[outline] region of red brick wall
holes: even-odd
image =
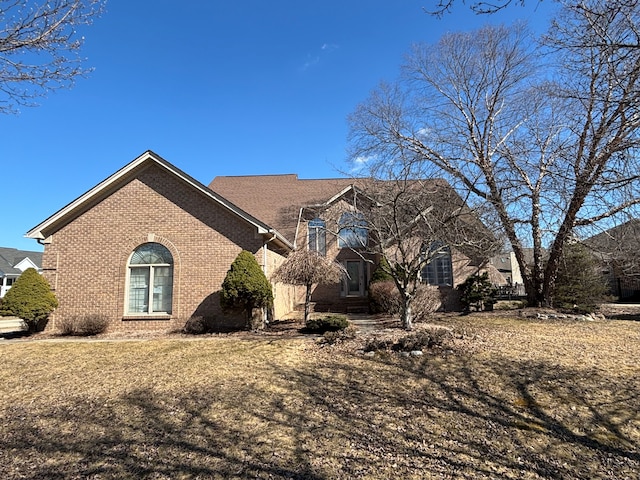
[[[155,328],[180,328],[191,315],[214,317],[218,323],[226,321],[220,310],[217,293],[230,265],[240,251],[244,249],[254,253],[258,262],[262,265],[262,238],[256,233],[256,229],[161,168],[153,165],[140,173],[132,180],[52,235],[45,249],[43,261],[44,272],[60,303],[46,328],[54,331],[56,321],[67,316],[94,313],[106,314],[110,319],[110,330],[129,330]],[[169,249],[174,261],[173,311],[171,317],[158,320],[125,320],[125,286],[128,260],[132,252],[142,244],[150,241],[160,243]]]

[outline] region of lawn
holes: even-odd
[[[217,336],[123,341],[0,342],[2,394],[0,398],[0,468],[4,479],[71,478],[252,478],[323,479],[346,478],[412,478],[637,479],[640,468],[640,321],[581,322],[537,321],[474,315],[440,320],[453,328],[457,338],[452,346],[411,358],[384,351],[371,357],[358,354],[354,342],[338,347],[320,347],[312,341],[298,338]]]

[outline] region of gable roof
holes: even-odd
[[[635,270],[638,269],[637,253],[640,248],[640,219],[633,218],[627,221],[586,239],[583,242],[604,261],[619,260],[632,265],[636,265]]]
[[[236,205],[272,226],[292,242],[295,236],[295,232],[301,208],[306,207],[324,205],[329,201],[346,192],[356,183],[360,183],[365,180],[348,178],[314,179],[299,179],[296,174],[278,175],[220,176],[215,177],[209,185],[210,189],[229,199]]]
[[[276,175],[216,176],[209,185],[211,189],[228,198],[241,208],[273,226],[294,244],[299,221],[305,208],[325,207],[349,194],[375,202],[366,193],[375,182],[368,178],[299,179],[296,174]],[[438,178],[410,182],[419,189],[427,184],[433,187],[430,195],[445,196],[447,208],[465,208],[464,202],[447,181]],[[488,238],[493,238],[493,234],[473,215],[469,215],[465,224],[475,229]]]
[[[598,249],[605,252],[615,250],[621,243],[631,243],[636,250],[640,245],[640,219],[632,219],[615,226],[607,230],[586,239],[585,242],[594,249]]]
[[[230,211],[240,219],[256,228],[257,233],[274,239],[282,246],[288,249],[292,248],[291,244],[277,231],[265,223],[207,187],[153,152],[148,150],[128,164],[73,201],[30,230],[25,236],[39,241],[43,240],[116,191],[131,180],[140,172],[152,165],[158,166],[199,192],[211,201]]]
[[[20,275],[23,271],[15,266],[27,258],[39,268],[41,268],[42,262],[42,252],[19,250],[14,248],[0,247],[0,275]]]

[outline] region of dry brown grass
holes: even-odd
[[[321,479],[346,478],[587,478],[618,479],[637,478],[640,470],[640,322],[535,322],[503,317],[470,316],[445,318],[438,321],[453,328],[458,338],[452,347],[412,359],[385,352],[371,358],[354,354],[355,343],[340,347],[321,347],[305,339],[214,337],[193,340],[175,339],[93,342],[79,341],[0,343],[3,361],[0,367],[0,468],[3,478],[293,478]]]

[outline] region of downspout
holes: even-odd
[[[302,214],[305,207],[300,207],[299,212],[298,220],[297,221],[295,233],[294,240],[293,244],[294,250],[297,249],[297,239],[299,231],[299,228],[301,221]]]
[[[277,238],[277,234],[273,234],[271,238],[263,242],[263,272],[268,281],[268,257],[267,253],[268,247],[267,249],[268,244]],[[268,323],[268,313],[267,309],[263,309],[263,324]]]
[[[274,235],[269,239],[263,242],[263,272],[268,279],[267,254],[267,245],[278,237],[277,236],[276,234],[272,234]]]

